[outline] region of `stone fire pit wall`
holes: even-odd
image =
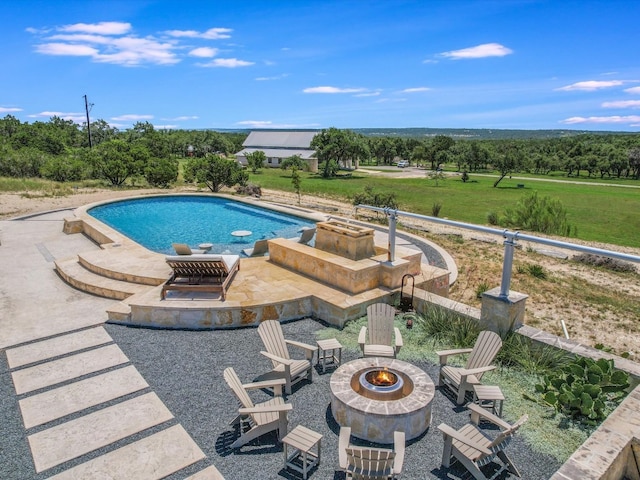
[[[358,226],[335,220],[317,223],[315,248],[347,258],[357,261],[375,256],[380,252],[376,252],[374,241],[374,230],[370,228]]]

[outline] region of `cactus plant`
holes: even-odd
[[[525,395],[526,399],[534,400],[552,407],[557,411],[588,424],[595,425],[607,416],[607,402],[617,403],[626,395],[629,385],[629,377],[627,373],[619,370],[615,370],[613,360],[600,359],[596,360],[577,356],[572,362],[555,372],[544,376],[541,383],[535,385],[536,392],[540,394],[539,399]]]

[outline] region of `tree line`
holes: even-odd
[[[133,177],[144,178],[150,185],[162,187],[171,185],[178,177],[178,160],[185,159],[184,180],[205,183],[215,192],[224,185],[245,184],[249,178],[232,156],[241,150],[247,133],[231,133],[208,130],[158,130],[148,122],[137,122],[129,129],[122,131],[101,120],[81,125],[54,116],[47,122],[22,122],[9,114],[0,120],[0,176],[19,177],[40,177],[58,181],[77,181],[85,179],[102,179],[117,187]],[[355,168],[360,164],[393,165],[400,159],[408,160],[411,164],[438,172],[443,166],[463,172],[462,179],[467,179],[470,172],[497,171],[500,175],[494,186],[511,173],[524,172],[541,175],[560,172],[569,177],[624,178],[640,179],[640,134],[587,134],[555,138],[511,139],[454,139],[446,135],[428,137],[368,136],[346,129],[329,128],[320,131],[314,138],[310,146],[316,150],[320,175],[327,178],[337,177],[342,168]],[[250,166],[254,172],[264,164],[266,156],[258,155],[251,159]]]

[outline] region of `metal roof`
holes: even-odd
[[[319,131],[252,131],[243,143],[243,147],[288,148],[309,149],[312,140]]]
[[[250,148],[246,148],[236,154],[236,155],[241,156],[245,156],[256,151],[263,151],[267,158],[280,158],[284,159],[295,155],[299,155],[302,159],[307,160],[311,158],[315,158],[315,151],[307,149],[290,149],[264,148],[252,147]]]

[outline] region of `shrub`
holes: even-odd
[[[462,316],[455,312],[438,306],[430,305],[424,313],[416,315],[414,323],[414,330],[418,330],[424,335],[434,342],[449,345],[453,348],[461,348],[473,346],[480,330],[476,321]]]
[[[592,266],[600,267],[617,272],[636,272],[635,266],[630,263],[615,259],[592,254],[588,254],[584,254],[574,255],[571,260],[581,263]]]
[[[168,188],[172,183],[176,181],[178,174],[179,165],[177,160],[168,159],[152,158],[149,161],[144,170],[144,177],[149,184],[155,187]]]
[[[475,291],[476,295],[476,298],[481,299],[483,293],[490,289],[490,287],[486,282],[482,282],[477,286]]]
[[[535,343],[528,337],[509,331],[503,339],[503,346],[497,356],[498,362],[503,365],[517,368],[529,374],[544,374],[563,367],[569,363],[574,357],[569,353],[552,345],[542,344]]]
[[[240,194],[253,196],[256,197],[261,197],[261,187],[258,185],[250,182],[245,185],[240,185],[236,186],[236,192]]]
[[[432,216],[434,217],[438,217],[441,209],[442,208],[442,204],[438,202],[435,202],[432,206]]]
[[[551,406],[557,411],[590,425],[594,425],[605,418],[612,409],[626,396],[629,385],[629,373],[614,369],[614,361],[605,359],[594,360],[589,358],[579,357],[558,371],[544,376],[542,382],[534,387],[541,397],[541,403]],[[538,401],[534,398],[527,397],[531,400]]]
[[[490,225],[499,225],[499,221],[500,221],[498,213],[494,211],[492,211],[487,214],[487,220]]]
[[[575,229],[567,222],[567,213],[562,204],[559,200],[548,197],[538,197],[537,192],[524,197],[518,202],[514,208],[507,209],[501,220],[502,226],[512,227],[549,234],[554,234],[568,236],[575,233]]]
[[[547,275],[544,269],[541,265],[537,264],[531,264],[527,266],[527,272],[532,276],[536,278],[541,279],[543,280],[547,278]]]

